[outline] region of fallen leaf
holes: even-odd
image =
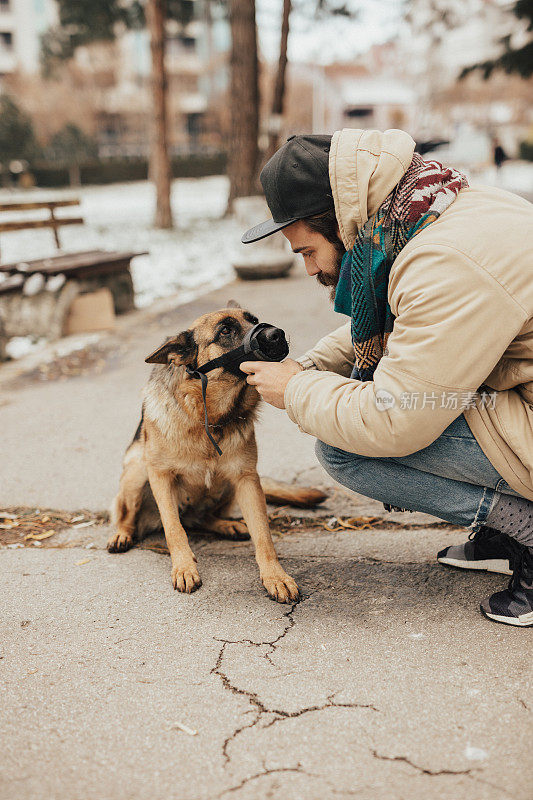
[[[78,529],[91,526],[95,524],[95,520],[91,520],[84,522],[74,525],[72,527]]]
[[[192,729],[185,725],[179,722],[175,722],[174,724],[170,726],[169,730],[178,729],[183,732],[191,736],[193,736],[197,735],[197,731]]]
[[[50,530],[45,532],[37,534],[30,533],[25,536],[26,540],[30,539],[39,540],[47,539],[48,538],[55,534],[57,532],[54,530]]]
[[[83,565],[90,562],[92,560],[90,559],[86,559],[82,560],[75,562],[75,565]]]

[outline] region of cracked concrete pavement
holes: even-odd
[[[436,566],[435,551],[464,537],[465,531],[440,527],[435,519],[421,514],[386,514],[381,505],[334,488],[314,459],[313,440],[300,433],[280,411],[265,407],[258,426],[261,473],[329,488],[331,496],[318,515],[379,515],[405,527],[330,533],[309,520],[310,528],[275,539],[283,565],[300,584],[302,601],[289,607],[271,602],[261,587],[250,544],[199,534],[190,536],[204,582],[201,590],[187,597],[171,590],[169,555],[138,548],[119,556],[106,553],[107,525],[64,531],[38,547],[0,548],[2,598],[0,759],[0,798],[23,800],[99,800],[253,798],[320,798],[482,800],[532,796],[531,721],[531,649],[528,632],[491,623],[479,614],[478,601],[506,583],[503,576],[456,571]],[[196,315],[222,305],[232,296],[291,333],[291,352],[297,354],[337,323],[323,292],[299,272],[288,280],[234,285],[202,297],[185,306],[140,312],[127,319],[110,339],[104,367],[68,380],[37,381],[12,368],[0,374],[3,456],[0,469],[0,506],[101,510],[107,506],[116,488],[122,453],[137,423],[139,390],[147,371],[142,358],[169,333],[185,328]]]

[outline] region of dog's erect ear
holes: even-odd
[[[226,308],[237,308],[241,309],[243,307],[235,300],[233,299],[229,299],[226,305]]]
[[[174,337],[170,337],[158,348],[145,359],[146,363],[166,365],[171,359],[178,363],[190,363],[195,359],[197,352],[197,347],[192,330],[186,330]]]

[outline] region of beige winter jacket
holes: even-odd
[[[349,322],[323,339],[299,360],[307,368],[290,379],[285,390],[286,411],[300,429],[336,447],[364,456],[399,457],[429,446],[461,412],[488,459],[512,488],[533,501],[533,204],[497,188],[473,185],[460,191],[458,197],[438,219],[409,241],[391,267],[387,297],[396,321],[371,382],[349,379],[354,359]],[[410,165],[415,142],[403,130],[369,131],[346,129],[333,135],[329,167],[337,217],[344,246],[351,250],[359,227],[372,215]]]

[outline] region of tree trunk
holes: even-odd
[[[255,0],[229,0],[229,16],[232,39],[230,66],[231,70],[230,89],[231,128],[228,157],[228,174],[230,182],[230,190],[227,209],[230,211],[234,198],[256,194],[255,186],[258,157],[259,97],[258,74],[257,37],[255,15]]]
[[[81,187],[81,176],[80,165],[76,162],[72,162],[69,166],[69,183],[71,187]]]
[[[283,114],[286,79],[287,55],[287,48],[289,29],[289,20],[291,9],[291,0],[284,0],[283,7],[280,46],[280,52],[270,118],[269,123],[269,140],[267,154],[267,160],[271,157],[278,148],[279,136]]]
[[[155,227],[170,229],[173,225],[170,199],[171,183],[171,166],[168,147],[168,126],[167,103],[168,85],[165,64],[165,34],[166,0],[147,0],[146,9],[146,16],[150,39],[152,67],[151,81],[152,85],[153,115],[150,150],[150,163],[149,173],[156,186],[156,211],[154,223]]]

